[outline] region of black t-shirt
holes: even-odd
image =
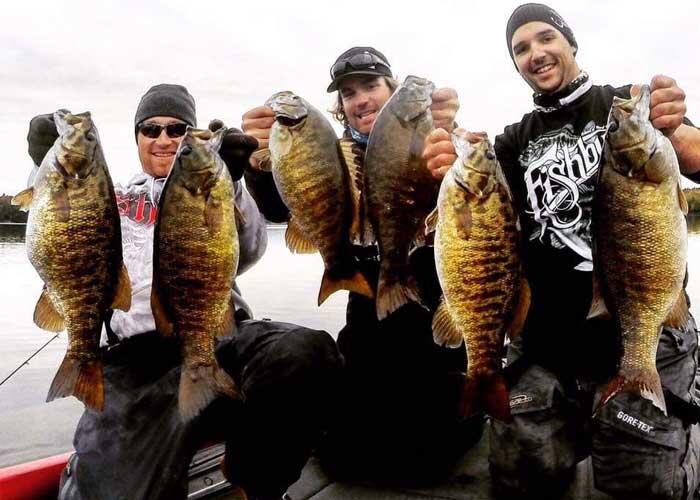
[[[629,98],[631,87],[594,86],[578,99],[559,109],[545,111],[537,110],[525,115],[520,122],[506,127],[503,134],[496,137],[495,150],[512,190],[523,232],[523,256],[526,274],[532,290],[532,304],[523,336],[526,351],[540,363],[564,370],[575,369],[572,358],[582,356],[582,342],[588,344],[593,336],[613,327],[608,323],[593,323],[585,321],[592,301],[591,213],[597,172],[602,158],[607,120],[614,96]],[[597,334],[590,333],[593,326]],[[589,346],[595,353],[596,346]]]

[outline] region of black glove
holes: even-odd
[[[258,144],[257,139],[244,133],[240,130],[236,128],[229,128],[224,136],[219,153],[220,156],[228,168],[231,176],[234,181],[238,181],[243,175],[246,169],[249,165],[249,158],[253,151],[257,150]],[[221,120],[215,119],[210,122],[208,130],[215,131],[224,126]]]
[[[39,166],[47,152],[53,145],[59,135],[54,120],[53,113],[38,115],[31,119],[27,136],[28,148],[28,152],[35,165]]]

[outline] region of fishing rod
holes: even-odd
[[[50,343],[60,335],[58,333],[48,341],[37,350],[14,370],[4,379],[0,382],[0,386],[2,385],[9,379],[18,371],[25,365],[27,365],[31,359],[35,356],[42,350]]]

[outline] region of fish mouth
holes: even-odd
[[[277,122],[286,127],[293,127],[298,125],[302,123],[305,119],[306,115],[300,117],[296,116],[292,116],[285,114],[280,114],[275,117],[275,119]]]

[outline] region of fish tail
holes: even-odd
[[[318,297],[318,304],[319,306],[333,293],[340,290],[346,290],[367,296],[373,298],[374,294],[369,284],[364,276],[361,272],[352,270],[345,276],[334,277],[326,270],[324,273]]]
[[[233,397],[238,395],[235,384],[231,378],[218,367],[205,365],[188,367],[184,368],[181,375],[179,390],[179,411],[183,421],[188,422],[203,410],[216,398],[217,394],[224,394]]]
[[[465,381],[464,388],[459,403],[459,414],[464,417],[467,417],[484,411],[492,417],[505,422],[512,421],[510,410],[509,399],[509,393],[505,379],[501,373],[497,373],[489,377],[474,377],[468,376]]]
[[[660,379],[657,371],[653,368],[630,375],[621,373],[612,378],[597,394],[593,413],[594,417],[606,403],[607,404],[613,397],[622,392],[631,392],[639,395],[648,400],[662,412],[667,415],[666,404]]]
[[[94,410],[102,411],[104,406],[103,366],[101,361],[97,360],[81,361],[71,357],[65,356],[51,385],[46,399],[47,403],[55,399],[72,395]]]
[[[395,281],[388,283],[386,279],[387,272],[381,271],[380,273],[376,301],[377,317],[381,320],[404,305],[411,301],[423,306],[420,297],[415,279],[412,275],[408,275],[404,280]]]

